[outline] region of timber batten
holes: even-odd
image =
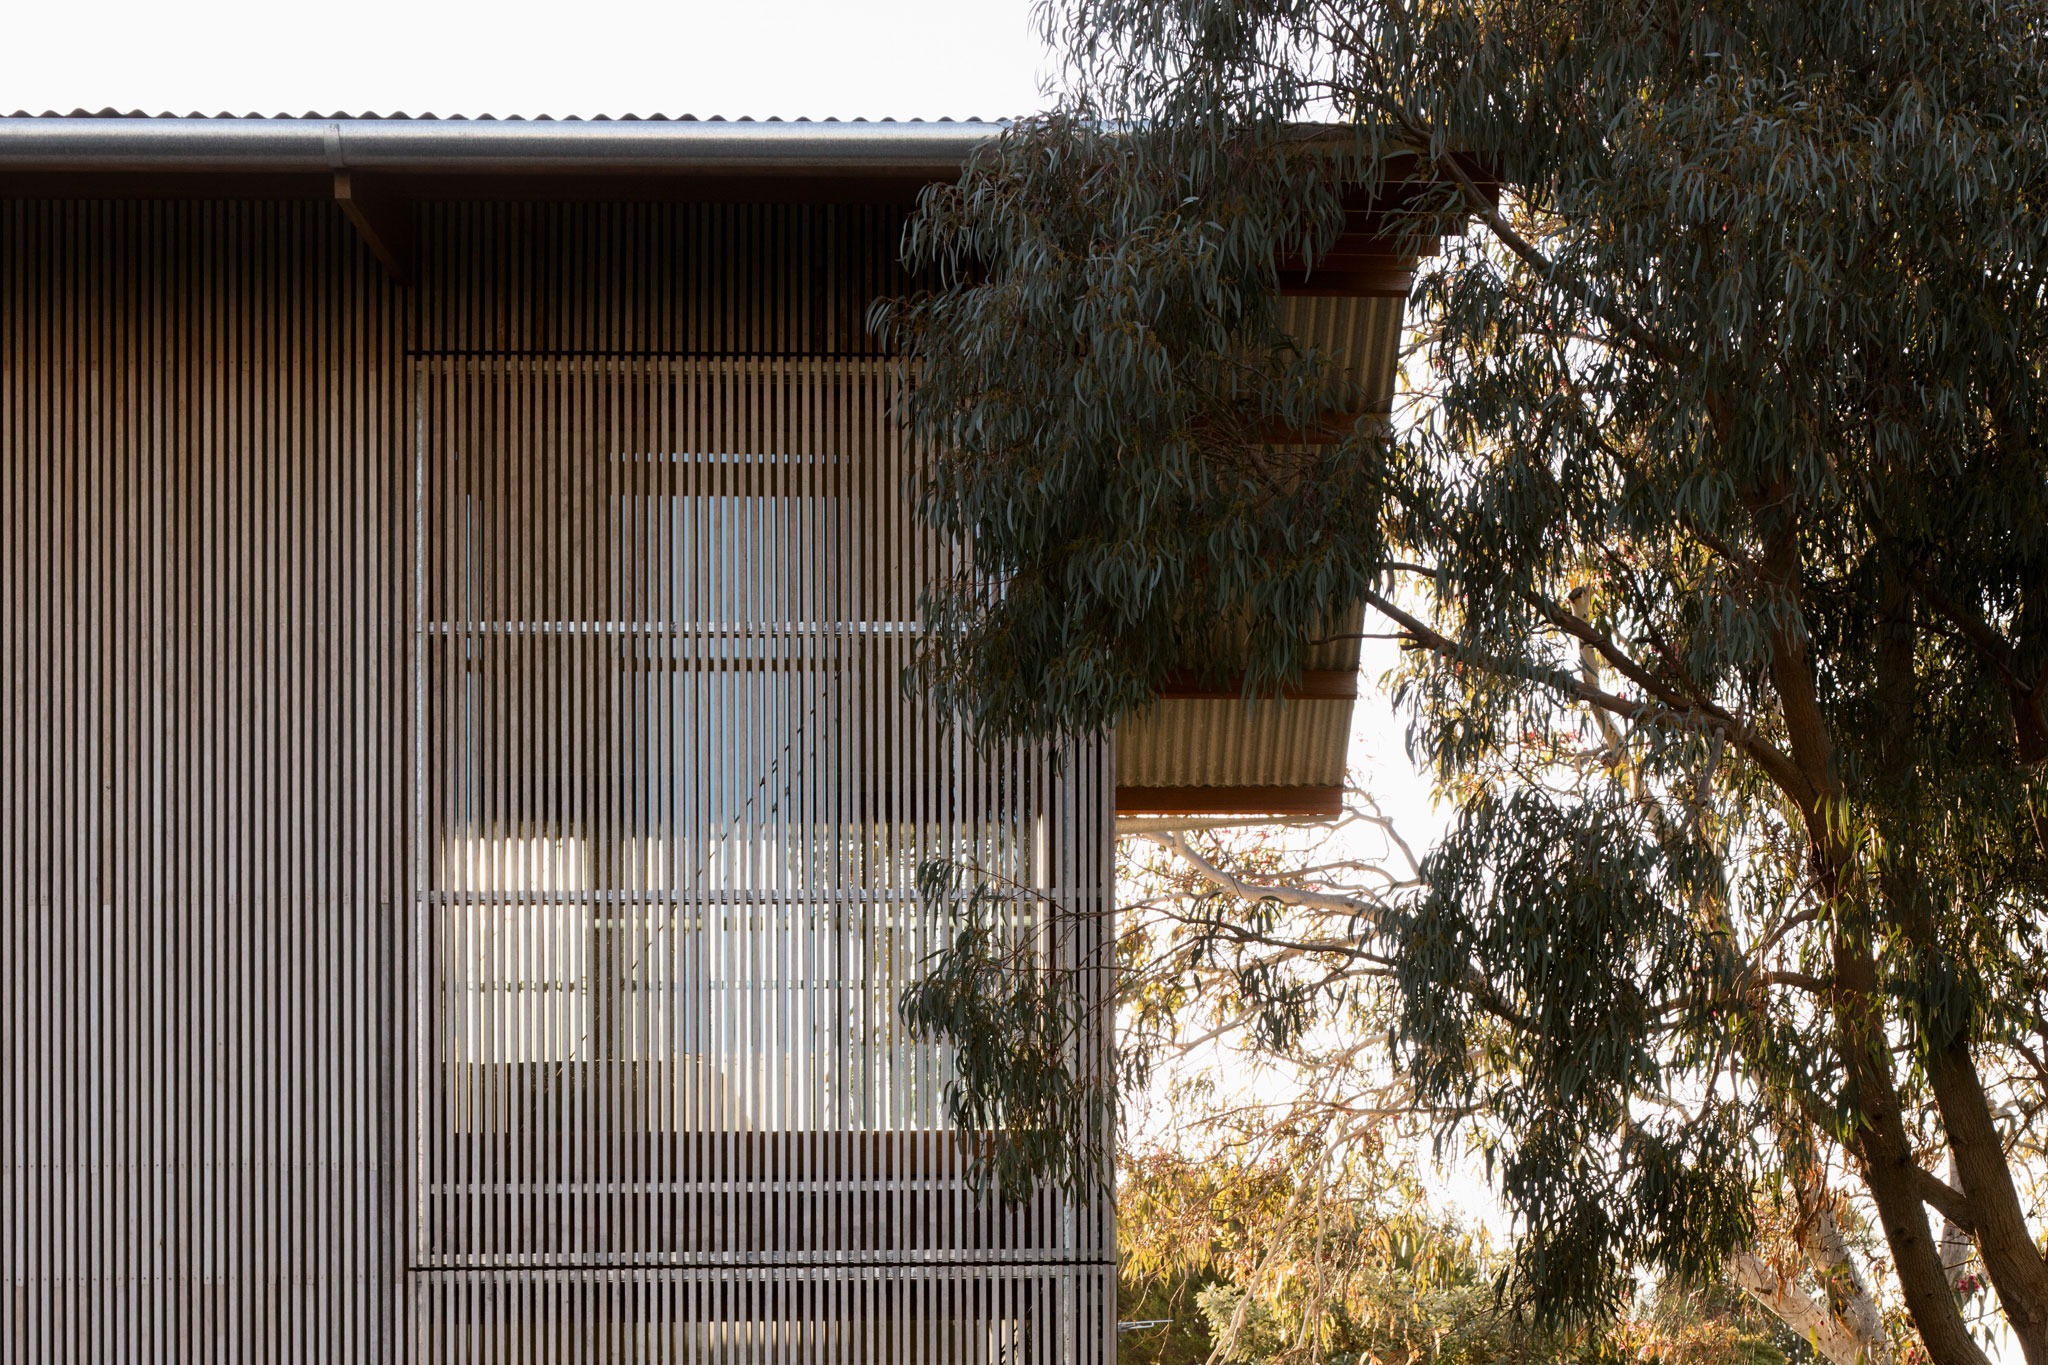
[[[1006,893],[1000,926],[1079,987],[1090,1019],[1075,1060],[1106,1067],[1114,813],[1334,815],[1358,669],[1356,625],[1340,623],[1277,702],[1244,709],[1232,677],[1182,674],[1110,743],[979,751],[899,684],[917,637],[916,587],[959,552],[917,525],[905,502],[922,454],[891,419],[896,371],[864,324],[869,304],[908,285],[894,263],[906,206],[999,126],[523,124],[437,120],[130,120],[0,118],[0,769],[0,1202],[1,1351],[24,1360],[921,1362],[1091,1365],[1115,1358],[1114,1234],[1108,1200],[997,1202],[978,1188],[942,1101],[945,1051],[902,1031],[898,993],[959,922],[960,898],[919,896],[920,871],[937,860]],[[1363,209],[1313,273],[1284,262],[1289,328],[1352,372],[1354,394],[1284,442],[1326,442],[1387,414],[1409,259]]]
[[[1044,1196],[1013,1208],[977,1192],[942,1106],[943,1050],[903,1035],[894,1002],[954,913],[915,894],[918,866],[945,857],[1030,889],[1014,929],[1043,933],[1045,906],[1082,927],[1058,941],[1085,973],[1107,911],[1111,780],[1104,752],[976,754],[896,685],[915,635],[914,576],[947,556],[902,503],[916,452],[886,417],[891,373],[860,323],[867,301],[891,288],[899,209],[855,205],[447,204],[414,209],[413,288],[397,289],[331,203],[0,203],[0,563],[5,565],[4,871],[6,1225],[0,1235],[12,1349],[26,1360],[180,1359],[415,1361],[1107,1360],[1115,1334],[1109,1210]]]

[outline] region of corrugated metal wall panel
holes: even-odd
[[[1238,700],[1169,698],[1120,725],[1116,741],[1118,785],[1129,787],[1213,786],[1218,787],[1333,786],[1343,784],[1352,702],[1337,700],[1296,700],[1248,705]]]
[[[1305,651],[1303,669],[1354,672],[1360,667],[1361,647],[1359,632],[1363,629],[1364,613],[1362,604],[1358,604],[1343,618],[1336,623],[1329,638]]]
[[[944,1057],[900,1037],[893,995],[946,928],[908,893],[919,860],[952,853],[1079,917],[1069,952],[1094,952],[1108,905],[1107,755],[976,757],[895,687],[913,637],[913,581],[935,553],[901,508],[911,453],[885,420],[888,378],[858,324],[867,300],[895,285],[889,209],[468,205],[422,210],[420,288],[394,296],[328,206],[10,206],[5,210],[0,539],[10,706],[2,728],[6,1078],[0,1089],[10,1221],[0,1236],[11,1313],[0,1351],[25,1360],[848,1360],[1108,1360],[1114,1345],[1109,1209],[992,1205],[970,1190],[936,1098]]]
[[[1381,297],[1294,296],[1281,300],[1283,324],[1301,344],[1316,347],[1332,356],[1353,385],[1359,413],[1390,413],[1394,397],[1404,300]],[[1358,668],[1361,643],[1355,637],[1364,617],[1361,605],[1335,626],[1330,641],[1309,650],[1302,666],[1313,670]],[[1335,751],[1337,762],[1342,762],[1342,742]]]
[[[1116,730],[1117,783],[1124,788],[1184,787],[1245,788],[1342,786],[1346,774],[1352,703],[1336,701],[1300,701],[1247,708],[1237,701],[1181,699],[1161,700],[1147,711],[1122,723]],[[1359,413],[1391,411],[1404,306],[1401,298],[1294,296],[1281,300],[1282,324],[1303,345],[1323,349],[1349,378]],[[1302,666],[1309,670],[1353,671],[1359,667],[1363,607],[1356,607],[1331,629],[1331,639],[1306,651]]]
[[[1401,325],[1405,310],[1405,299],[1380,297],[1291,296],[1281,299],[1281,325],[1303,346],[1313,346],[1328,354],[1354,387],[1359,412],[1379,413],[1392,411]]]

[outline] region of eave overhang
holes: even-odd
[[[688,201],[909,204],[923,186],[956,178],[975,149],[1002,134],[998,121],[887,122],[353,117],[16,116],[0,116],[0,199],[134,198],[332,199],[394,281],[411,281],[412,203],[455,200],[556,201]],[[1279,699],[1251,707],[1215,680],[1175,679],[1152,708],[1119,729],[1117,809],[1121,815],[1178,818],[1231,815],[1325,818],[1340,814],[1358,657],[1355,640],[1318,649],[1301,684]],[[1362,204],[1341,239],[1314,267],[1283,260],[1281,282],[1296,332],[1352,368],[1368,406],[1323,430],[1275,437],[1312,443],[1336,439],[1358,421],[1383,420],[1391,405],[1398,334],[1417,246],[1382,239],[1376,209]]]

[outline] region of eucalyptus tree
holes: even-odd
[[[2043,400],[2048,338],[2048,15],[2040,1],[1898,0],[1054,0],[1045,24],[1069,57],[1070,106],[1016,127],[913,217],[905,249],[941,283],[883,314],[912,362],[911,414],[940,454],[923,490],[926,515],[976,544],[974,574],[933,588],[924,678],[986,734],[1095,733],[1145,704],[1172,670],[1198,666],[1270,693],[1362,602],[1368,631],[1401,638],[1411,745],[1458,807],[1417,891],[1377,928],[1400,993],[1394,1044],[1421,1101],[1468,1115],[1520,1225],[1518,1278],[1542,1315],[1611,1311],[1634,1264],[1703,1274],[1750,1236],[1760,1174],[1815,1159],[1807,1133],[1846,1152],[1882,1231],[1901,1300],[1933,1361],[1980,1361],[1929,1214],[1966,1231],[2024,1358],[2048,1365],[2048,1264],[2025,1152],[2039,1153],[2048,1055],[2048,477]],[[1340,368],[1282,327],[1275,256],[1316,257],[1362,207],[1410,249],[1444,239],[1410,302],[1415,384],[1401,421],[1358,420]],[[1057,1014],[1062,992],[978,972],[972,933],[906,1003],[911,1019],[962,1041],[957,1116],[1039,1134],[1025,1163],[1058,1178],[1088,1075],[1060,1076],[1061,1033],[974,1004],[978,993]]]
[[[1637,1298],[1621,1321],[1588,1330],[1533,1331],[1506,1307],[1493,1285],[1504,1268],[1490,1241],[1432,1206],[1430,1191],[1389,1161],[1366,1150],[1338,1159],[1297,1136],[1295,1149],[1260,1160],[1229,1150],[1199,1159],[1159,1151],[1135,1156],[1125,1164],[1118,1195],[1120,1316],[1138,1328],[1119,1342],[1119,1359],[1137,1365],[1303,1365],[1327,1361],[1415,1365],[1615,1365],[1651,1359],[1662,1365],[1780,1365],[1812,1358],[1799,1339],[1724,1286],[1661,1285]]]
[[[1379,1045],[1399,992],[1388,989],[1399,968],[1386,924],[1419,881],[1414,853],[1368,795],[1354,791],[1345,815],[1331,824],[1291,830],[1261,826],[1191,830],[1149,820],[1120,842],[1116,966],[1120,1053],[1127,1087],[1126,1154],[1118,1189],[1120,1251],[1128,1271],[1158,1270],[1160,1226],[1143,1215],[1149,1180],[1164,1168],[1140,1155],[1135,1186],[1129,1155],[1164,1145],[1170,1153],[1213,1153],[1244,1169],[1287,1171],[1306,1193],[1345,1189],[1344,1171],[1388,1169],[1387,1155],[1469,1112],[1415,1096]],[[1778,1161],[1753,1187],[1754,1227],[1748,1241],[1728,1255],[1726,1286],[1662,1278],[1657,1297],[1669,1305],[1720,1299],[1738,1289],[1829,1365],[1889,1365],[1897,1358],[1871,1262],[1874,1239],[1863,1202],[1846,1196],[1837,1151],[1797,1115],[1781,1115],[1779,1136],[1796,1138],[1808,1159]],[[1344,1285],[1355,1269],[1356,1243],[1334,1234],[1311,1200],[1241,1230],[1236,1279],[1247,1286]],[[1976,1266],[1952,1229],[1944,1258],[1953,1283],[1965,1287]],[[1638,1312],[1633,1319],[1577,1338],[1611,1344],[1639,1336],[1646,1325]],[[1712,1330],[1684,1350],[1660,1338],[1659,1358],[1715,1358]],[[1636,1101],[1669,1110],[1685,1097],[1647,1086]],[[1215,1324],[1221,1344],[1235,1339],[1232,1317]]]

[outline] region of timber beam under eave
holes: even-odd
[[[1342,785],[1320,786],[1194,786],[1116,787],[1115,806],[1117,816],[1200,816],[1223,815],[1264,816],[1306,816],[1335,818],[1343,813],[1345,789]]]
[[[412,206],[409,201],[363,180],[350,170],[337,170],[333,176],[333,191],[337,205],[389,277],[400,286],[410,284],[413,278],[413,247]]]

